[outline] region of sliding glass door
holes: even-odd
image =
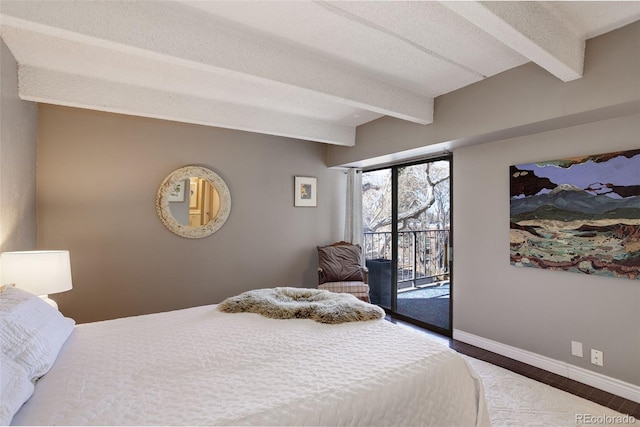
[[[451,242],[450,219],[451,213],[450,156],[431,160],[363,172],[363,213],[365,258],[368,267],[372,302],[401,317],[445,334],[451,335],[451,288],[450,247]]]

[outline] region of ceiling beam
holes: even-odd
[[[441,3],[520,54],[529,59],[563,81],[568,82],[582,77],[583,72],[585,41],[576,34],[567,23],[561,20],[546,6],[539,2],[531,1],[442,1]]]
[[[50,35],[183,66],[237,77],[270,85],[283,85],[289,88],[294,87],[304,93],[343,104],[421,124],[433,123],[433,99],[370,77],[353,67],[338,64],[313,52],[309,52],[292,45],[284,47],[256,33],[252,34],[194,8],[175,2],[127,1],[27,1],[2,1],[2,24]]]
[[[353,146],[355,142],[355,127],[337,125],[326,121],[266,110],[243,105],[233,104],[184,94],[174,93],[116,82],[25,65],[21,65],[18,70],[19,90],[19,97],[25,100],[102,111],[234,129],[319,142],[345,146]]]

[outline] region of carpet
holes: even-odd
[[[536,426],[552,427],[557,426],[610,425],[629,425],[634,424],[633,418],[598,404],[515,373],[505,369],[468,356],[462,355],[481,377],[483,382],[490,420],[494,427],[500,427],[515,426],[519,427]]]

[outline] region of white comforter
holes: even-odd
[[[184,310],[78,325],[62,350],[52,370],[38,382],[33,396],[13,418],[14,425],[301,425],[471,426],[489,424],[480,380],[461,356],[424,335],[382,320],[329,325],[307,320],[276,320],[249,313],[231,314],[218,312],[213,305]]]

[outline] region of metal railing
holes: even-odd
[[[398,289],[413,287],[448,279],[449,273],[449,230],[439,229],[435,230],[407,231],[398,231],[398,265],[397,273]],[[364,252],[366,260],[392,260],[392,232],[369,232],[364,234]]]

